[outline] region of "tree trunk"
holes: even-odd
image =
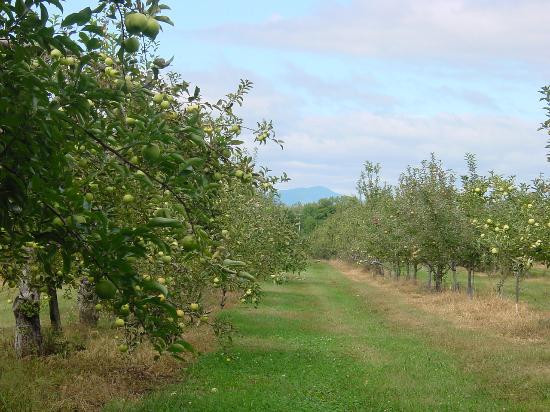
[[[437,268],[434,274],[435,286],[436,291],[440,292],[442,289],[442,282],[443,274],[441,270],[442,269]]]
[[[407,262],[406,267],[406,279],[409,280],[410,280],[410,262]]]
[[[54,286],[48,287],[49,303],[49,313],[52,329],[58,332],[62,330],[58,300],[57,291]]]
[[[79,318],[81,323],[90,326],[96,326],[99,318],[99,312],[95,309],[95,305],[99,302],[93,286],[85,276],[81,281],[78,292],[77,299],[79,311]]]
[[[16,356],[20,358],[30,355],[37,354],[41,354],[42,348],[42,339],[40,319],[39,315],[40,307],[40,295],[38,290],[31,288],[26,277],[28,269],[24,269],[23,275],[19,285],[19,292],[13,304],[13,311],[15,318],[15,340],[14,345]]]
[[[428,279],[427,284],[428,288],[431,290],[432,286],[432,272],[433,272],[431,267],[429,267],[428,275]]]
[[[473,270],[472,268],[468,268],[467,290],[467,293],[470,298],[473,298]]]
[[[521,269],[520,271],[519,269],[515,271],[515,303],[516,313],[519,313],[519,307],[518,309],[520,291],[520,287]]]
[[[396,280],[399,280],[401,272],[401,267],[400,263],[397,263],[396,266],[395,274],[396,278]]]
[[[453,284],[452,287],[453,291],[458,291],[459,288],[458,283],[457,277],[456,266],[453,262],[451,266]]]
[[[417,263],[414,263],[413,268],[413,279],[416,284],[417,281],[418,265]]]

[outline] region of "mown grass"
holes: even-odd
[[[139,403],[113,402],[105,410],[112,411],[381,411],[436,411],[508,410],[525,411],[550,410],[550,378],[547,367],[550,357],[548,342],[518,342],[507,339],[496,340],[492,333],[460,329],[442,318],[409,305],[391,292],[362,282],[352,282],[327,264],[312,264],[303,279],[281,287],[265,285],[265,301],[259,309],[238,307],[224,313],[240,330],[240,336],[229,354],[212,353],[202,357],[188,372],[184,383],[170,386]]]

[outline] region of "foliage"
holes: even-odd
[[[192,89],[177,73],[162,73],[171,62],[155,55],[159,23],[173,24],[163,13],[168,7],[155,1],[100,1],[96,8],[87,7],[62,19],[50,18],[48,10],[55,7],[62,11],[62,4],[53,0],[14,0],[0,4],[0,276],[12,286],[17,283],[21,267],[29,262],[28,248],[37,256],[31,268],[33,286],[37,288],[76,285],[83,275],[96,284],[105,300],[101,306],[123,319],[129,337],[148,336],[159,351],[167,350],[175,354],[190,347],[178,337],[186,325],[203,318],[206,312],[199,303],[204,287],[212,287],[211,279],[219,275],[228,290],[258,290],[253,277],[238,276],[250,267],[259,268],[254,251],[240,253],[247,263],[235,273],[224,250],[226,218],[219,202],[229,188],[237,184],[256,194],[272,192],[276,178],[257,171],[237,139],[244,125],[231,108],[241,104],[252,83],[242,80],[238,90],[213,104],[202,100],[199,88]],[[260,144],[275,140],[271,123],[263,122],[252,132]],[[285,264],[274,263],[271,271],[292,269],[292,257],[285,256],[285,248],[275,259],[286,259]],[[169,277],[178,279],[169,290]]]
[[[312,233],[312,251],[315,256],[325,258],[338,257],[369,265],[383,265],[399,275],[403,267],[422,265],[430,267],[437,291],[441,289],[442,280],[446,273],[460,265],[472,270],[491,268],[505,274],[514,274],[518,280],[534,262],[550,264],[550,182],[541,177],[528,184],[516,184],[513,178],[492,174],[487,177],[477,175],[475,157],[467,155],[469,173],[461,178],[462,186],[458,186],[455,174],[447,169],[433,156],[418,167],[408,167],[395,187],[382,184],[379,177],[380,167],[368,161],[357,185],[362,202],[338,210]]]
[[[301,233],[305,236],[309,235],[314,229],[331,215],[336,212],[337,208],[349,202],[353,202],[355,200],[351,197],[341,196],[340,197],[324,198],[316,202],[296,205],[290,207],[290,209],[295,216],[299,223]]]

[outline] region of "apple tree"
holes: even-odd
[[[223,271],[212,259],[219,244],[217,200],[224,192],[224,182],[250,167],[250,159],[243,154],[237,137],[243,121],[233,114],[232,107],[241,103],[251,84],[243,80],[237,92],[213,104],[202,100],[199,88],[193,88],[176,73],[164,73],[170,62],[154,54],[161,24],[173,24],[162,12],[169,8],[156,1],[99,1],[95,8],[87,7],[60,20],[49,18],[52,7],[62,11],[62,3],[56,0],[11,0],[0,3],[0,273],[5,282],[19,286],[20,292],[13,306],[19,330],[17,351],[20,356],[40,349],[39,314],[36,299],[42,289],[53,295],[58,287],[71,286],[92,289],[98,298],[97,309],[106,309],[116,317],[115,326],[134,326],[134,336],[147,336],[159,352],[167,350],[175,355],[190,347],[181,337],[181,318],[198,310],[199,302],[181,302],[165,283],[149,274],[161,264],[169,266],[178,258],[191,276],[191,283],[205,271]],[[271,138],[271,125],[264,123],[253,131],[261,143]],[[264,182],[248,173],[246,183],[253,188]],[[122,352],[129,347],[123,342]]]

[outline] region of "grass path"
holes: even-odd
[[[538,345],[506,351],[509,342],[495,343],[492,337],[470,331],[458,330],[444,320],[416,310],[394,299],[366,283],[353,282],[327,264],[312,264],[302,279],[283,286],[265,285],[265,299],[259,309],[239,307],[223,313],[235,323],[240,332],[231,351],[231,362],[217,353],[205,355],[189,369],[184,383],[167,387],[165,391],[155,393],[137,405],[114,403],[107,407],[108,411],[323,411],[445,411],[550,410],[550,389],[548,376],[540,378],[537,372],[517,380],[506,376],[510,371],[507,365],[536,365],[550,360],[548,346]],[[480,345],[487,349],[471,355],[469,351]]]

